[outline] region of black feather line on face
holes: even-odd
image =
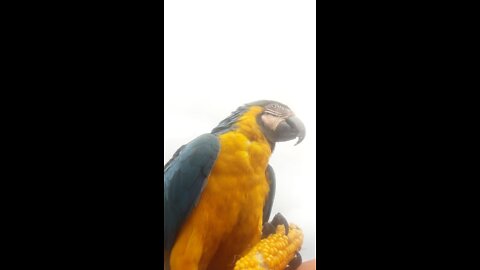
[[[276,111],[269,109],[267,109],[263,112],[279,117],[284,117],[288,115],[286,113],[278,112],[280,111]]]

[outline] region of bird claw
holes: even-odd
[[[274,217],[271,222],[267,222],[263,224],[262,233],[262,239],[266,238],[270,235],[275,233],[278,225],[284,225],[285,229],[285,234],[288,235],[289,229],[289,225],[286,219],[281,213],[277,213]],[[294,257],[288,264],[285,269],[286,270],[294,270],[298,268],[302,263],[302,258],[299,252],[297,251]]]
[[[284,225],[285,229],[285,234],[288,235],[289,229],[289,225],[286,219],[281,213],[277,213],[274,217],[271,222],[268,222],[263,224],[262,233],[262,239],[266,238],[270,235],[275,233],[278,225]]]
[[[267,223],[264,224],[262,230],[262,239],[266,238],[270,235],[274,233],[275,233],[276,229],[272,224],[267,222]]]
[[[277,213],[274,217],[271,223],[275,228],[279,225],[284,225],[285,227],[285,234],[288,235],[289,229],[289,225],[286,219],[281,213]]]
[[[302,263],[302,258],[299,252],[297,251],[294,258],[290,261],[285,269],[286,270],[294,270],[298,268]]]

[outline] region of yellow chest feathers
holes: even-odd
[[[214,174],[218,173],[223,174],[238,174],[254,176],[259,175],[264,175],[271,153],[271,148],[256,121],[257,115],[263,110],[259,107],[253,107],[241,117],[236,125],[235,129],[219,136],[220,144],[220,152],[216,163],[213,170]]]
[[[265,199],[269,191],[269,186],[265,174],[271,152],[270,146],[257,123],[256,118],[262,110],[260,107],[253,107],[237,120],[234,129],[219,136],[220,144],[220,151],[198,205],[184,225],[178,237],[172,253],[171,262],[174,270],[181,269],[201,269],[218,270],[233,269],[233,264],[235,260],[260,240],[262,225],[262,216]]]

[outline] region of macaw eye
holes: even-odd
[[[282,109],[280,108],[282,107],[277,104],[273,104],[269,107],[272,109]]]
[[[286,113],[286,109],[285,107],[278,104],[271,104],[266,107],[265,113],[279,117],[283,117]]]

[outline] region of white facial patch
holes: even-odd
[[[262,120],[264,124],[272,130],[275,131],[278,126],[280,123],[280,122],[284,120],[283,118],[269,114],[263,114],[261,117]]]

